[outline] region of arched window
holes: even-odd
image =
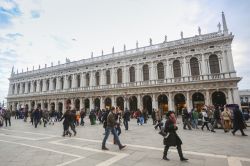
[[[33,89],[34,87],[33,92],[36,92],[37,88],[37,81],[34,81],[34,84]]]
[[[110,70],[107,70],[106,73],[106,84],[109,85],[110,83]]]
[[[99,72],[96,72],[95,74],[96,82],[96,86],[99,86],[100,84],[100,77]]]
[[[80,86],[81,79],[80,75],[77,75],[77,88],[81,87]]]
[[[130,82],[135,82],[135,68],[134,67],[130,67],[129,69],[130,77]]]
[[[21,93],[20,92],[20,82],[17,86],[17,94]]]
[[[40,80],[40,92],[42,92],[43,86],[43,80]]]
[[[13,84],[12,89],[12,94],[16,93],[15,92],[15,88],[16,88],[15,84]]]
[[[71,74],[68,78],[68,87],[69,89],[72,88],[72,78]]]
[[[53,90],[56,90],[56,85],[57,81],[56,83],[56,78],[54,78],[53,81]]]
[[[144,65],[143,68],[143,81],[148,81],[149,79],[149,70],[148,65]]]
[[[209,58],[210,69],[210,73],[213,74],[220,73],[219,62],[217,55],[213,54],[214,55],[210,55]]]
[[[173,63],[174,79],[175,78],[181,77],[181,72],[180,61],[179,60],[175,60]]]
[[[88,72],[86,75],[86,86],[89,86],[90,84],[90,76]]]
[[[64,78],[62,76],[60,80],[61,84],[61,91],[64,87]]]
[[[190,59],[191,74],[192,76],[196,76],[200,75],[199,68],[199,66],[198,59],[194,57]]]
[[[31,87],[31,83],[29,81],[28,83],[28,93],[30,93]]]
[[[119,69],[117,71],[117,83],[122,83],[122,71],[123,70]]]
[[[158,79],[164,79],[164,66],[162,62],[161,62],[157,64],[157,67]]]
[[[49,89],[49,83],[50,81],[48,80],[50,79],[46,80],[46,86],[47,90],[46,88],[47,92]]]

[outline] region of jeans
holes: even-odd
[[[114,127],[106,127],[105,131],[105,135],[103,140],[102,143],[102,147],[105,147],[106,142],[109,136],[110,132],[114,135],[114,139],[115,141],[118,145],[120,148],[122,146],[120,142],[119,138],[116,131]]]
[[[193,125],[193,129],[194,128],[198,129],[198,119],[194,119],[192,120],[193,124],[192,122]]]
[[[7,122],[9,122],[9,126],[11,126],[11,123],[10,118],[6,118],[5,120],[6,128],[7,126]]]

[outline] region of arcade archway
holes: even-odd
[[[174,99],[175,105],[175,109],[178,115],[181,114],[182,114],[182,109],[186,106],[185,97],[183,94],[179,93],[175,95]]]
[[[129,99],[129,107],[130,111],[134,112],[135,111],[136,111],[138,107],[137,106],[137,98],[135,96],[131,96]]]
[[[94,108],[96,109],[100,109],[100,99],[99,98],[95,98],[94,103]]]
[[[212,95],[212,104],[215,105],[220,106],[224,106],[226,103],[226,97],[224,93],[220,91],[216,92],[215,91]]]
[[[199,110],[200,112],[205,103],[204,95],[201,93],[199,92],[197,92],[193,94],[192,97],[193,108],[197,108],[198,112]]]
[[[116,99],[116,103],[118,107],[122,110],[124,110],[124,101],[123,97],[119,97]]]
[[[149,112],[147,113],[151,115],[152,113],[152,100],[151,96],[147,95],[143,97],[143,109],[145,109]]]
[[[108,96],[105,100],[105,108],[106,108],[110,109],[112,104],[111,101],[111,100]]]
[[[168,111],[168,100],[167,96],[163,94],[164,95],[159,95],[158,98],[158,106],[159,110],[160,110],[165,113],[166,112]]]

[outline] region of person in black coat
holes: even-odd
[[[41,118],[39,109],[38,108],[34,111],[33,116],[35,127],[36,129],[38,124],[39,123],[40,119]]]
[[[232,126],[234,126],[234,130],[232,132],[233,135],[235,135],[235,133],[238,129],[239,131],[240,129],[242,136],[248,136],[244,133],[243,129],[245,129],[245,125],[242,113],[239,108],[240,107],[236,107],[234,110],[234,117],[233,121],[234,125]]]
[[[61,116],[60,122],[63,118],[64,119],[63,124],[63,129],[64,129],[62,137],[63,135],[63,138],[66,134],[67,135],[71,136],[72,135],[70,131],[69,132],[69,127],[71,123],[72,116],[70,110],[71,109],[67,109],[63,116],[62,118]]]
[[[177,146],[178,153],[181,161],[184,161],[189,160],[183,156],[182,150],[181,146],[182,142],[180,138],[177,134],[176,131],[178,128],[176,125],[176,120],[175,115],[173,111],[169,111],[167,114],[167,120],[165,124],[165,128],[164,131],[165,133],[169,133],[167,137],[165,138],[164,139],[164,144],[165,146],[163,155],[163,159],[166,160],[170,160],[167,157],[167,153],[169,149],[170,146]]]

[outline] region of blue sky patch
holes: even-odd
[[[32,18],[34,18],[35,19],[40,17],[40,12],[35,10],[32,10],[31,13]]]
[[[13,17],[16,17],[21,15],[21,12],[18,6],[16,6],[11,9],[5,9],[2,7],[0,7],[0,28],[2,27],[6,27],[12,24],[12,21],[11,21]]]

